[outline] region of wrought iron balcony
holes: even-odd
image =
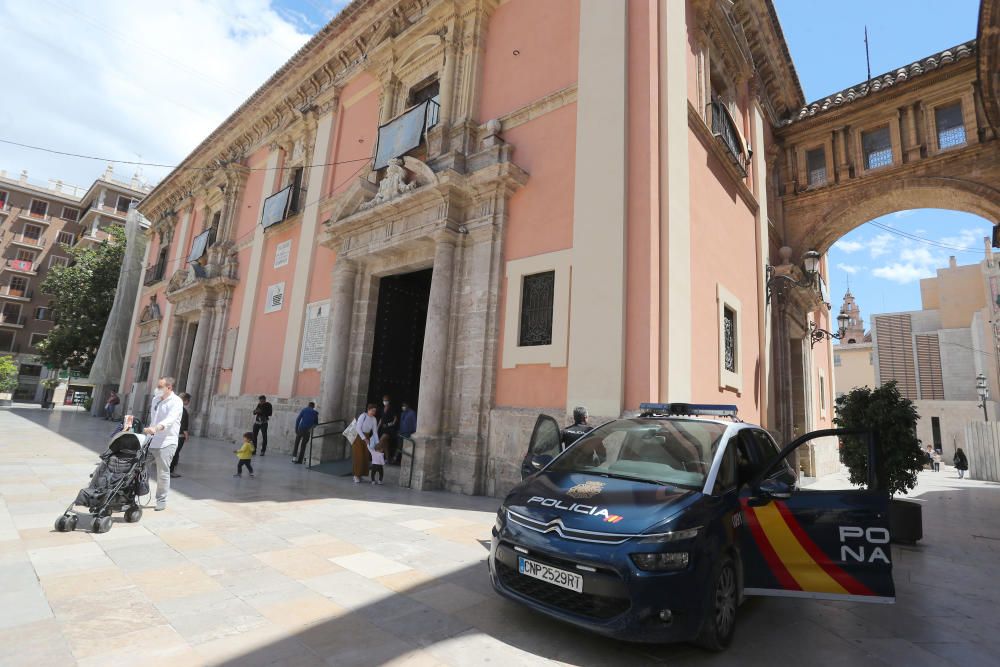
[[[727,149],[730,159],[739,170],[743,177],[747,175],[751,152],[746,147],[739,129],[726,104],[718,100],[709,104],[710,127],[713,134],[720,143]]]
[[[19,245],[28,246],[34,248],[39,248],[44,247],[45,243],[44,238],[28,236],[23,233],[13,236],[10,242]]]
[[[158,263],[150,265],[146,267],[146,274],[144,282],[144,286],[149,286],[157,283],[164,279],[166,267],[166,262],[158,262]]]
[[[10,315],[0,312],[0,326],[22,328],[26,322],[26,317],[22,315]]]

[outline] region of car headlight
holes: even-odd
[[[701,530],[701,526],[693,528],[651,535],[640,540],[640,543],[667,543],[695,538]]]
[[[668,552],[664,553],[634,553],[629,555],[636,566],[645,571],[675,571],[684,569],[688,566],[689,560],[689,552]]]
[[[494,529],[498,534],[502,531],[504,523],[505,517],[505,510],[502,506],[498,511],[495,520],[495,525]]]

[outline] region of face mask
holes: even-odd
[[[162,398],[163,394],[163,389],[157,387],[154,392],[154,397],[158,398]]]

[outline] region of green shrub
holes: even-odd
[[[895,381],[891,381],[874,390],[867,387],[856,388],[836,400],[834,424],[839,428],[871,430],[881,453],[881,464],[875,473],[880,485],[892,495],[907,493],[916,486],[918,472],[923,468],[924,460],[916,434],[916,422],[920,418],[911,400],[901,397]],[[865,438],[857,436],[843,436],[841,440],[842,459],[848,468],[851,483],[865,486],[868,478],[868,453]]]
[[[9,356],[0,356],[0,393],[12,393],[17,389],[18,383],[19,368],[13,357]]]

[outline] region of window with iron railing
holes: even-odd
[[[966,144],[966,136],[961,103],[956,103],[951,105],[935,108],[935,117],[939,149],[943,150],[949,148]]]
[[[525,276],[522,280],[521,312],[518,342],[518,346],[539,346],[552,344],[552,333],[554,298],[555,276],[554,270]]]
[[[820,147],[806,152],[807,179],[809,187],[819,187],[827,184],[827,177],[825,151],[824,147]]]
[[[862,133],[862,146],[864,154],[865,169],[870,170],[892,165],[893,157],[889,127],[885,126],[871,131]]]
[[[711,132],[726,149],[731,161],[740,171],[743,177],[747,175],[750,153],[746,148],[741,134],[735,121],[726,104],[719,99],[710,103],[709,108],[710,126]]]

